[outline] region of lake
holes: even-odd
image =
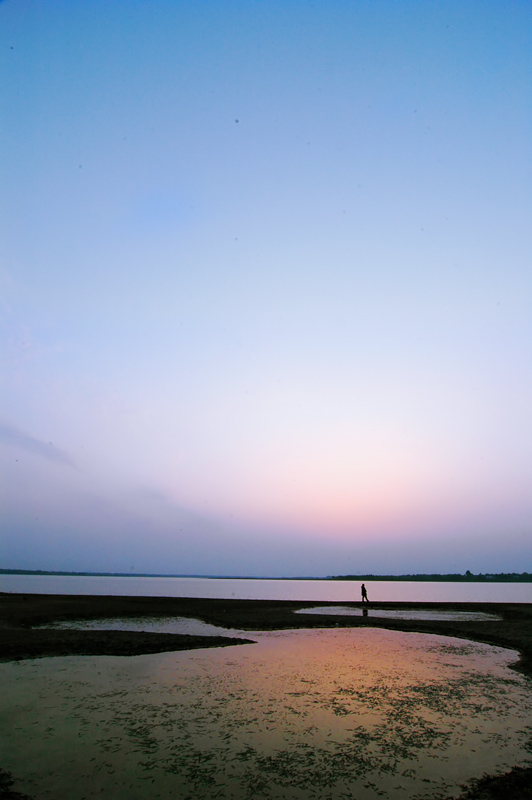
[[[42,594],[60,594],[179,597],[225,599],[239,599],[350,602],[360,600],[360,584],[356,581],[300,580],[164,577],[62,576],[0,575],[0,592]],[[366,581],[370,602],[435,602],[532,603],[532,583],[470,583]]]

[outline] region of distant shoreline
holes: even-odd
[[[411,582],[449,582],[472,583],[532,583],[532,573],[525,572],[521,573],[473,574],[468,571],[464,574],[419,574],[385,575],[368,574],[319,577],[313,576],[298,577],[244,576],[185,574],[140,573],[72,571],[6,569],[0,568],[0,575],[22,575],[76,577],[151,578],[181,578],[223,580],[242,580],[303,581],[307,580],[318,581],[381,581],[392,582],[396,581]]]

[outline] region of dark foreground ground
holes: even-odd
[[[111,617],[134,617],[155,618],[163,616],[189,617],[222,627],[248,631],[337,627],[376,627],[402,631],[415,631],[457,637],[500,646],[518,651],[520,658],[513,667],[532,678],[532,604],[480,603],[375,603],[370,605],[368,616],[294,615],[295,610],[317,606],[315,602],[134,597],[13,594],[0,594],[0,661],[67,655],[104,655],[125,656],[250,643],[253,639],[116,631],[43,630],[34,628],[45,623],[77,619],[103,619]],[[461,800],[492,800],[496,798],[511,798],[515,800],[532,800],[532,769],[516,769],[506,775],[486,778],[472,786],[461,796]],[[378,619],[379,609],[432,609],[440,610],[473,611],[499,615],[497,620],[462,621]],[[22,796],[15,791],[9,776],[0,770],[0,800],[22,800]],[[343,606],[358,607],[358,603],[342,603]],[[339,604],[319,602],[319,606]]]

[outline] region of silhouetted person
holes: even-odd
[[[362,584],[361,589],[362,603],[367,602],[365,603],[369,603],[368,599],[367,594],[366,588],[364,584]]]

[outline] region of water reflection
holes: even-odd
[[[365,605],[361,607],[329,606],[302,609],[294,612],[298,614],[311,614],[347,616],[358,616],[395,619],[413,620],[469,621],[476,620],[498,620],[502,618],[495,614],[480,612],[473,612],[417,608],[413,609],[384,609]]]
[[[110,618],[86,620],[74,620],[49,623],[38,627],[44,629],[138,631],[187,635],[239,637],[249,638],[248,632],[216,626],[194,618],[169,616],[171,617],[144,617]]]
[[[249,638],[249,631],[224,628],[207,623],[197,619],[171,616],[173,617],[163,617],[107,618],[103,619],[62,621],[39,626],[43,628],[66,629],[106,630],[139,631],[194,635],[240,637]],[[446,611],[435,609],[408,609],[386,610],[365,605],[361,607],[330,606],[306,608],[293,612],[299,614],[308,614],[357,616],[398,619],[437,620],[495,620],[500,619],[498,615],[480,612]]]
[[[258,645],[127,658],[63,658],[0,665],[0,678],[5,689],[0,721],[8,742],[6,768],[27,781],[21,789],[39,788],[38,797],[62,800],[101,796],[132,800],[147,798],[266,798],[290,800],[335,800],[346,797],[368,800],[381,796],[400,798],[442,798],[455,793],[462,782],[487,772],[504,771],[527,760],[527,734],[532,698],[526,679],[506,669],[516,653],[447,637],[366,629],[278,632],[260,635]]]

